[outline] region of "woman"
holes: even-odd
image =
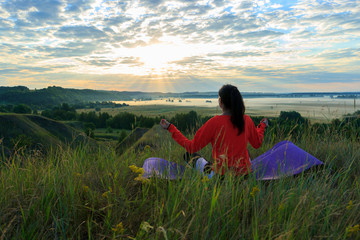
[[[219,105],[222,110],[222,115],[215,116],[207,121],[196,133],[193,140],[187,139],[175,126],[164,119],[161,120],[160,125],[171,133],[174,140],[183,147],[190,153],[195,153],[211,142],[213,151],[213,158],[215,161],[212,168],[215,172],[222,175],[229,170],[233,172],[237,175],[243,175],[248,174],[251,170],[251,165],[247,149],[248,142],[255,148],[259,148],[262,144],[265,127],[269,124],[265,117],[256,128],[251,118],[245,114],[245,106],[241,95],[238,89],[234,86],[228,84],[223,86],[219,91]]]

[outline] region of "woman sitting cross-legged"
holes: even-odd
[[[221,175],[230,170],[237,175],[247,175],[251,170],[251,164],[246,144],[250,143],[252,147],[257,148],[261,146],[266,126],[268,126],[268,121],[265,117],[256,128],[250,117],[245,114],[245,107],[243,99],[237,87],[228,84],[221,87],[219,91],[219,105],[222,110],[222,115],[215,116],[208,120],[196,133],[193,140],[187,139],[175,126],[163,118],[160,123],[162,128],[166,129],[171,133],[174,140],[183,147],[191,154],[196,152],[203,148],[209,143],[211,143],[214,162],[212,166],[213,171]]]

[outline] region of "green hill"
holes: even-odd
[[[45,151],[54,146],[62,146],[75,144],[89,140],[84,134],[62,123],[40,116],[34,115],[12,114],[0,114],[0,146],[7,155],[11,152],[17,150],[38,150]]]
[[[31,90],[26,87],[22,86],[14,87],[0,87],[0,104],[23,104],[32,105],[40,107],[45,107],[57,105],[61,104],[65,102],[70,104],[74,104],[78,103],[100,101],[130,100],[134,97],[140,96],[144,93],[138,92],[128,92],[106,91],[99,90],[81,89],[71,89],[53,86],[48,88]]]
[[[169,142],[171,138],[170,134],[166,131],[162,129],[159,125],[154,125],[151,129],[141,128],[137,128],[132,131],[125,139],[116,146],[116,152],[120,155],[125,154],[129,154],[134,151],[135,152],[141,152],[145,150],[150,148],[154,151],[158,150]]]

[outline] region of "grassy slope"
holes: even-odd
[[[96,154],[87,153],[87,148],[67,149],[49,154],[45,161],[34,156],[27,156],[21,164],[11,160],[0,168],[0,235],[6,238],[39,239],[69,238],[82,239],[86,238],[105,239],[111,238],[130,239],[136,237],[136,239],[333,239],[360,238],[359,229],[355,226],[360,223],[360,180],[358,175],[360,171],[360,144],[354,139],[344,138],[341,133],[329,132],[323,137],[315,137],[309,132],[304,132],[302,137],[296,144],[326,163],[326,167],[318,172],[314,172],[270,182],[255,181],[252,177],[246,180],[229,176],[220,184],[216,178],[207,182],[189,168],[186,173],[191,177],[178,181],[171,181],[152,179],[150,183],[142,183],[135,180],[136,174],[130,171],[129,165],[134,164],[140,167],[146,158],[156,155],[179,163],[184,150],[173,141],[167,132],[156,126],[148,132],[136,143],[134,147],[119,157],[114,150],[101,150]],[[250,154],[255,157],[271,148],[276,142],[290,138],[286,135],[274,135],[272,127],[266,131],[264,143],[259,150],[250,150]],[[202,153],[208,156],[211,149],[207,148]]]
[[[36,148],[47,149],[52,146],[65,145],[75,142],[86,140],[86,136],[81,136],[81,134],[72,128],[62,123],[50,119],[35,115],[13,114],[0,114],[0,136],[3,140],[2,145],[7,148],[13,149],[15,144],[19,144],[26,139],[26,143],[31,145],[30,148]]]

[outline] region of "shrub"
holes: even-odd
[[[28,106],[24,104],[18,104],[20,105],[16,105],[13,109],[14,114],[15,113],[24,114],[30,114],[32,113],[32,109]]]

